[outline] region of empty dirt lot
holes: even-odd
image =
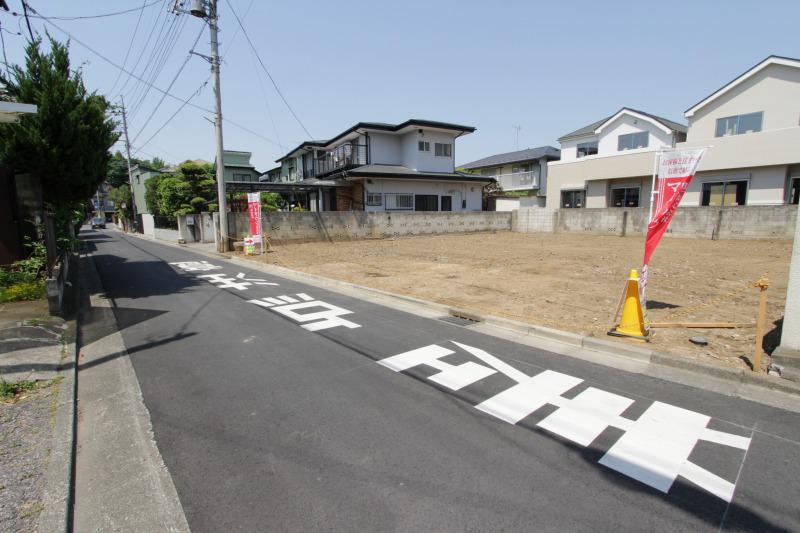
[[[631,268],[640,268],[643,251],[643,237],[621,237],[565,234],[529,234],[506,232],[459,235],[419,236],[380,240],[276,245],[268,256],[269,262],[302,271],[455,306],[573,332],[605,337],[625,280]],[[767,271],[771,285],[768,291],[767,344],[775,344],[775,322],[782,318],[792,241],[719,241],[665,238],[653,257],[648,297],[651,322],[755,322],[759,289],[747,287]],[[755,328],[739,329],[658,329],[650,346],[654,349],[717,364],[743,368],[753,352]],[[704,348],[689,343],[692,335],[702,335],[711,342]]]

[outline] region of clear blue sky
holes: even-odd
[[[520,124],[519,148],[554,144],[559,136],[629,106],[685,123],[681,112],[770,54],[800,57],[797,23],[800,18],[800,1],[781,1],[589,2],[479,1],[310,1],[220,0],[223,63],[222,86],[224,116],[258,133],[261,137],[226,123],[225,148],[251,151],[258,170],[270,169],[285,147],[292,147],[307,138],[255,60],[227,2],[239,13],[256,49],[291,106],[314,138],[328,138],[359,121],[399,122],[412,117],[474,125],[478,131],[459,139],[456,149],[457,164],[517,148],[515,126]],[[148,145],[141,147],[181,104],[167,97],[148,125],[144,124],[162,95],[152,90],[143,97],[142,85],[130,79],[122,92],[132,111],[130,130],[142,157],[157,155],[173,163],[188,159],[214,159],[214,133],[209,114],[186,106]],[[140,12],[136,11],[109,18],[52,21],[118,64],[122,64]],[[170,0],[160,0],[144,10],[126,67],[144,73],[161,28]],[[46,17],[70,17],[100,14],[140,7],[155,0],[73,1],[31,0],[30,5]],[[164,29],[182,26],[154,83],[163,89],[170,84],[203,24],[189,15],[170,16]],[[119,71],[74,41],[70,50],[74,67],[82,64],[87,86],[118,100],[122,82],[110,93]],[[169,92],[185,98],[195,92],[210,74],[206,61],[194,55]],[[21,18],[0,10],[8,62],[21,62],[24,37],[7,33],[27,30]],[[192,102],[213,110],[211,83]],[[207,30],[195,50],[209,54]],[[43,34],[47,25],[40,19],[31,19],[35,31]],[[22,12],[21,0],[7,0],[12,11]],[[48,28],[59,40],[65,37],[58,29]]]

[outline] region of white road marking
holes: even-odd
[[[311,301],[314,299],[305,293],[297,293],[297,296],[302,300],[307,301]]]
[[[588,446],[623,412],[635,401],[591,387],[578,394],[574,399],[563,401],[563,406],[540,422],[536,424],[543,429],[584,446]]]
[[[660,402],[654,402],[636,421],[633,425],[607,452],[599,461],[603,465],[627,475],[663,492],[668,491],[710,420],[708,416]]]
[[[298,300],[289,296],[285,295],[284,295],[277,297],[288,303],[298,303]]]
[[[571,399],[561,396],[584,380],[549,370],[530,377],[483,350],[452,341],[455,345],[489,365],[491,368],[470,362],[454,365],[440,360],[455,351],[438,345],[431,345],[379,360],[379,364],[398,372],[420,365],[426,365],[441,371],[427,378],[455,391],[499,371],[518,383],[479,404],[475,408],[514,425],[546,404],[555,405],[558,409],[538,423],[539,427],[583,446],[589,446],[609,425],[625,432],[598,462],[603,465],[667,494],[678,475],[701,488],[730,503],[736,485],[688,461],[689,457],[699,439],[747,451],[752,439],[707,428],[710,417],[705,415],[660,402],[654,402],[636,421],[620,416],[635,400],[590,387]]]
[[[248,286],[252,285],[252,283],[245,281],[239,282],[234,278],[228,277],[224,274],[208,274],[197,276],[199,278],[204,278],[212,284],[216,284],[220,288],[233,288],[241,291],[246,290]]]
[[[361,325],[340,317],[344,315],[352,314],[353,312],[326,302],[314,300],[305,293],[298,293],[297,296],[304,301],[300,302],[296,299],[287,295],[249,300],[250,303],[275,311],[301,324],[303,328],[309,331],[316,331],[338,327],[345,327],[349,329],[359,328]],[[296,311],[309,308],[321,308],[325,310],[307,313],[300,313]]]
[[[545,371],[530,378],[488,399],[476,406],[477,409],[510,423],[515,424],[543,406],[556,400],[560,395],[579,384],[584,380],[550,370]]]
[[[218,269],[222,269],[224,267],[220,266],[211,264],[207,261],[185,261],[181,262],[170,262],[169,265],[174,265],[183,270],[188,272],[197,271],[206,271]]]
[[[397,372],[423,364],[441,371],[427,378],[452,390],[457,390],[476,382],[497,372],[493,369],[471,362],[464,363],[459,365],[454,365],[441,361],[440,358],[456,352],[446,349],[435,344],[378,361],[380,364]]]
[[[277,286],[280,284],[272,282],[268,282],[264,279],[260,278],[245,278],[246,273],[238,273],[236,276],[237,279],[240,279],[245,281],[254,283],[256,285],[262,285]]]

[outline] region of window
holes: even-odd
[[[482,169],[480,173],[481,173],[482,176],[494,176],[499,174],[500,169]]]
[[[521,165],[516,165],[512,166],[512,173],[520,173],[529,172],[530,170],[530,165],[528,164],[523,164]]]
[[[443,143],[435,143],[435,156],[451,157],[451,151],[452,145]]]
[[[430,152],[430,143],[427,141],[419,141],[418,144],[418,151],[423,152]]]
[[[702,192],[701,205],[706,206],[741,206],[746,204],[747,180],[740,180],[738,181],[716,182],[703,183]]]
[[[792,178],[791,182],[791,186],[789,199],[789,203],[796,205],[800,203],[800,177],[796,178]]]
[[[595,155],[598,153],[598,141],[589,141],[591,142],[579,143],[577,145],[577,152],[576,157],[581,158],[586,156]]]
[[[640,187],[629,187],[627,188],[614,188],[611,193],[612,197],[611,205],[614,207],[639,207]]]
[[[727,117],[717,119],[716,124],[715,136],[720,137],[761,131],[762,127],[763,112],[752,113]]]
[[[382,206],[382,193],[373,193],[367,192],[366,198],[366,202],[368,206]]]
[[[249,174],[237,173],[233,173],[233,177],[232,180],[234,181],[247,182],[251,181],[251,177]]]
[[[581,208],[584,206],[585,196],[585,190],[574,190],[572,191],[562,191],[561,200],[562,198],[561,205],[562,208]]]
[[[415,211],[438,211],[439,199],[437,195],[415,195],[414,198],[415,205],[414,207]]]
[[[386,204],[385,208],[388,210],[412,210],[414,207],[414,195],[410,194],[394,193],[386,193],[385,195]]]
[[[619,135],[618,138],[618,151],[622,151],[632,149],[643,148],[648,146],[648,132],[641,132]]]
[[[441,206],[440,210],[443,211],[452,211],[452,196],[446,196],[442,195],[440,201],[441,199]]]

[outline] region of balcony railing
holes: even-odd
[[[531,189],[538,187],[538,177],[537,172],[531,171],[527,172],[522,172],[494,175],[495,179],[497,179],[498,183],[504,191],[524,190]]]
[[[367,164],[367,146],[363,144],[344,144],[333,150],[327,152],[321,157],[315,159],[313,176],[320,177],[335,172]]]

